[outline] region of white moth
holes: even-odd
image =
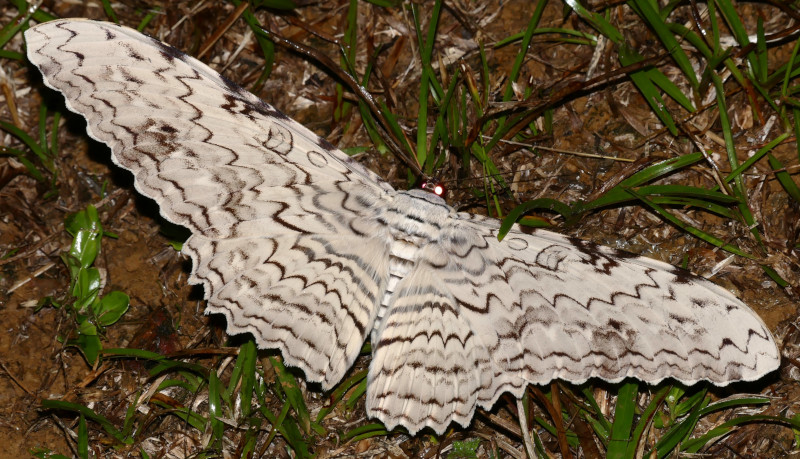
[[[204,286],[208,312],[224,314],[229,334],[251,332],[260,347],[280,349],[287,363],[302,369],[308,379],[329,390],[347,374],[367,336],[373,341],[366,402],[367,412],[391,428],[402,424],[412,435],[426,426],[441,434],[452,421],[467,426],[478,406],[490,408],[504,391],[520,397],[527,384],[545,384],[557,378],[577,384],[596,377],[614,383],[630,376],[652,384],[669,377],[688,385],[704,380],[723,386],[734,381],[755,380],[779,367],[779,353],[769,330],[755,313],[725,289],[670,265],[538,229],[530,236],[515,227],[502,242],[497,241],[498,221],[453,210],[439,197],[421,190],[399,191],[325,141],[200,62],[167,45],[122,26],[85,20],[58,20],[36,26],[25,33],[29,59],[42,71],[46,85],[63,93],[70,109],[86,117],[89,135],[111,147],[113,162],[134,173],[136,190],[158,202],[163,217],[192,231],[183,249],[193,260],[190,282]]]

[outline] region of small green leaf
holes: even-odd
[[[129,305],[129,297],[125,293],[118,291],[114,291],[105,295],[98,301],[93,304],[94,313],[98,323],[103,326],[108,326],[117,322],[128,309]]]
[[[85,210],[67,216],[65,220],[65,228],[74,238],[79,231],[84,230],[97,233],[102,233],[102,228],[96,208],[90,204]]]
[[[451,450],[447,457],[449,459],[472,458],[478,458],[477,450],[480,445],[480,438],[474,438],[463,441],[453,441]]]
[[[79,271],[72,293],[76,300],[74,306],[75,312],[82,312],[91,304],[95,301],[100,292],[101,284],[100,274],[97,268],[90,267]]]
[[[98,335],[97,329],[95,325],[91,321],[87,320],[82,320],[78,325],[78,331],[79,335],[94,336]]]
[[[102,346],[100,340],[95,331],[95,334],[79,334],[78,338],[69,341],[69,344],[74,345],[81,351],[89,364],[93,366],[97,362]],[[80,325],[83,325],[85,322]]]
[[[100,233],[95,231],[80,229],[75,235],[68,254],[79,261],[82,268],[87,268],[92,265],[98,254],[100,249]]]

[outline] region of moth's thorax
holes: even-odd
[[[407,191],[401,191],[396,194],[392,203],[385,211],[385,219],[393,238],[406,240],[413,243],[418,244],[437,240],[445,223],[454,211],[442,198],[430,192],[423,190],[416,189]]]
[[[382,299],[373,330],[373,339],[382,322],[385,313],[398,284],[412,272],[418,260],[420,251],[428,244],[436,244],[448,219],[454,211],[442,198],[428,191],[416,189],[398,192],[383,214],[383,219],[391,235],[390,246],[389,278],[386,291]]]

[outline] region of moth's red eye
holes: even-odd
[[[430,181],[422,182],[421,188],[434,194],[440,197],[444,198],[447,192],[446,187],[440,183]]]

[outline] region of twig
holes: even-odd
[[[15,383],[29,395],[34,397],[34,393],[31,391],[20,381],[13,375],[2,361],[0,361],[0,366],[6,373],[14,383]]]

